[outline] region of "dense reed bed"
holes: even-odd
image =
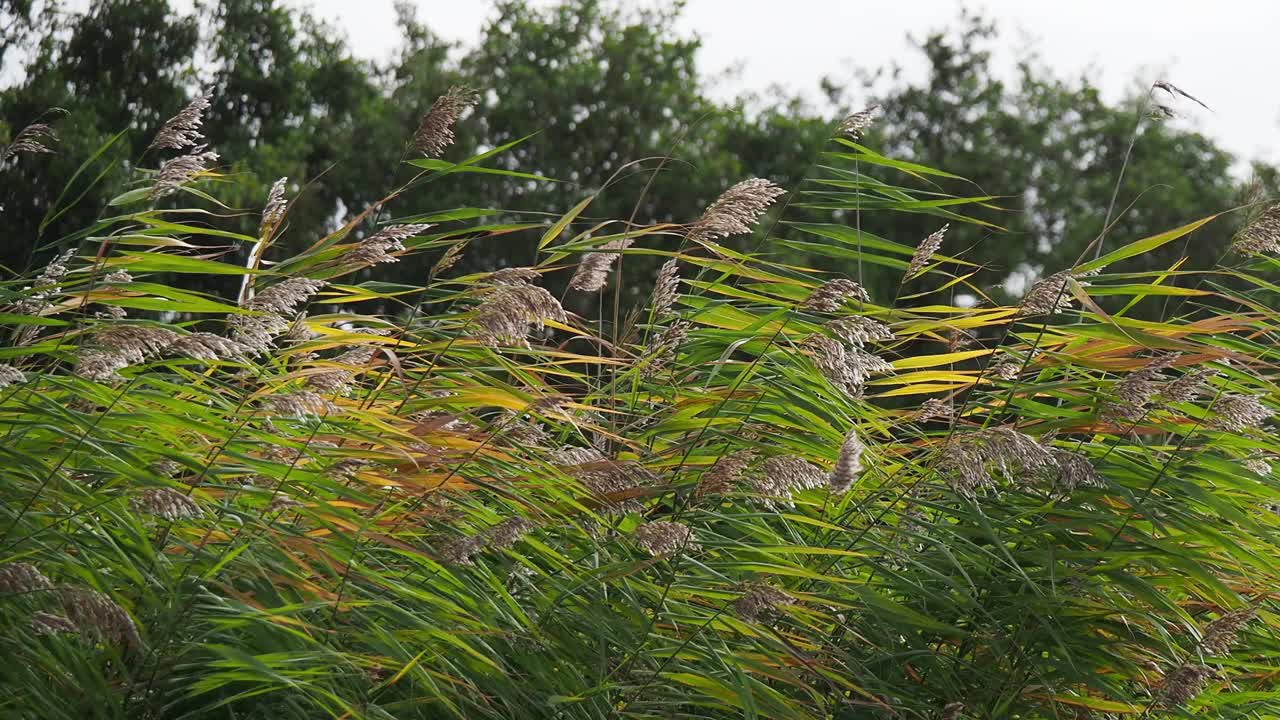
[[[264,199],[256,235],[229,229],[244,212],[219,203],[219,157],[199,143],[203,97],[172,118],[96,225],[44,244],[44,269],[0,285],[6,343],[0,351],[0,687],[0,715],[47,718],[898,718],[1273,717],[1280,712],[1274,627],[1280,574],[1280,488],[1271,467],[1280,451],[1269,424],[1276,401],[1276,209],[1262,206],[1218,266],[1133,273],[1126,261],[1174,242],[1194,242],[1205,217],[1151,238],[1109,238],[1072,268],[1053,268],[1013,307],[994,302],[945,229],[977,224],[998,244],[999,199],[941,190],[965,185],[947,173],[884,156],[858,142],[872,115],[849,117],[798,187],[746,178],[684,224],[643,225],[591,216],[592,195],[550,222],[484,209],[402,207],[405,191],[466,173],[512,174],[500,148],[458,162],[446,160],[453,126],[474,95],[457,89],[437,102],[407,146],[412,178],[298,255],[276,252],[301,184],[282,179]],[[452,263],[493,243],[524,243],[534,264],[459,277]],[[880,237],[861,230],[864,217],[921,212],[938,220],[929,238]],[[900,269],[900,291],[871,293],[858,282],[861,265]],[[377,268],[393,261],[422,267],[420,286],[380,283]],[[42,125],[5,150],[5,163],[54,145]],[[221,296],[182,289],[192,274],[223,279]],[[619,302],[621,289],[653,286],[647,304]],[[1132,318],[1156,306],[1163,321]]]

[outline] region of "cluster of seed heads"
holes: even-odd
[[[988,487],[992,484],[992,472],[997,471],[1014,482],[1022,482],[1055,465],[1054,454],[1030,437],[1011,428],[997,427],[960,435],[946,445],[940,456],[937,466],[941,474],[946,477],[956,492],[966,497],[973,497],[978,490]]]
[[[871,298],[864,288],[856,282],[841,277],[824,283],[813,291],[801,304],[800,308],[807,311],[820,312],[836,312],[842,309],[849,299],[855,299],[867,303]]]
[[[770,181],[758,177],[739,182],[721,194],[690,227],[688,237],[691,241],[698,242],[750,233],[759,218],[785,191]]]
[[[528,336],[531,331],[542,331],[546,320],[567,323],[567,315],[557,299],[542,287],[531,284],[539,275],[532,268],[512,268],[492,273],[487,279],[488,286],[484,291],[472,321],[477,330],[475,338],[492,347],[512,346],[529,348]]]
[[[922,403],[917,413],[916,420],[923,421],[938,418],[949,419],[953,416],[955,411],[952,403],[946,400],[938,398],[929,398]]]
[[[847,348],[841,343],[820,334],[809,335],[800,346],[808,352],[815,366],[823,376],[835,386],[843,390],[853,397],[861,397],[865,382],[874,375],[892,373],[893,366],[880,357],[857,348]]]
[[[431,107],[423,116],[413,138],[412,145],[416,151],[428,157],[439,157],[455,140],[454,127],[462,113],[477,102],[479,97],[477,92],[465,86],[454,86],[436,99]]]
[[[1148,403],[1160,390],[1164,379],[1161,373],[1173,365],[1180,355],[1176,353],[1169,353],[1158,356],[1139,369],[1129,373],[1112,387],[1112,398],[1103,408],[1104,416],[1134,420],[1140,418],[1147,410]]]
[[[640,547],[652,556],[657,557],[676,552],[693,550],[699,547],[692,539],[692,530],[687,526],[678,522],[660,521],[650,521],[640,525],[631,533],[631,539]]]
[[[355,377],[355,370],[347,368],[361,368],[369,364],[375,352],[375,348],[368,346],[359,346],[344,352],[333,359],[333,363],[343,367],[328,370],[308,376],[305,384],[307,388],[317,392],[332,395],[346,395],[349,391]]]
[[[178,150],[197,146],[203,138],[200,128],[203,121],[203,114],[210,106],[210,95],[202,94],[194,99],[177,114],[164,123],[149,146],[147,150],[172,149]]]

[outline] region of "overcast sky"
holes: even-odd
[[[701,67],[709,74],[740,66],[740,74],[716,87],[717,94],[732,95],[741,90],[764,89],[775,83],[819,101],[818,83],[824,74],[852,80],[852,67],[872,68],[897,61],[918,74],[922,68],[906,37],[955,24],[962,4],[996,19],[1002,31],[997,63],[1008,70],[1021,47],[1036,46],[1046,63],[1061,75],[1085,72],[1112,98],[1138,83],[1164,78],[1204,100],[1213,110],[1207,112],[1182,103],[1183,121],[1197,127],[1240,156],[1280,161],[1280,85],[1275,70],[1280,64],[1276,38],[1280,20],[1280,0],[985,0],[963,3],[958,0],[904,0],[888,3],[847,0],[688,0],[682,27],[702,37]],[[346,31],[356,54],[385,60],[397,41],[393,0],[298,0]],[[475,42],[492,11],[488,0],[417,0],[420,18],[442,36],[467,43]],[[652,4],[653,0],[630,0],[629,5]]]

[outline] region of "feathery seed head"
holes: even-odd
[[[778,498],[785,502],[789,501],[795,492],[819,488],[826,484],[827,478],[820,468],[795,455],[769,457],[762,464],[760,473],[749,478],[748,483],[754,491],[771,498]]]
[[[87,588],[60,586],[55,592],[67,619],[84,635],[97,637],[131,651],[141,648],[142,642],[134,622],[127,612],[106,594]]]
[[[79,352],[74,371],[76,375],[92,381],[103,383],[112,383],[123,379],[117,372],[131,365],[128,359],[116,352],[90,349],[84,349]]]
[[[696,242],[750,233],[751,227],[776,199],[786,191],[769,181],[758,177],[739,182],[724,192],[705,210],[703,214],[690,228],[688,235],[689,239]]]
[[[283,219],[287,208],[287,202],[284,196],[285,189],[288,179],[287,177],[280,177],[273,185],[269,192],[267,201],[264,206],[261,218],[259,232],[259,238],[266,238],[272,236]]]
[[[134,507],[141,511],[169,521],[175,521],[203,516],[203,511],[191,498],[171,488],[164,487],[144,489],[133,502]]]
[[[1069,496],[1071,492],[1080,487],[1103,488],[1107,483],[1094,467],[1088,457],[1082,454],[1059,448],[1049,448],[1053,463],[1042,467],[1062,495]]]
[[[191,181],[195,176],[208,171],[209,165],[217,161],[219,157],[218,153],[197,148],[189,154],[176,157],[164,162],[156,176],[156,180],[148,197],[153,201],[176,193],[181,186]]]
[[[228,317],[227,322],[231,329],[234,340],[255,355],[267,352],[271,349],[275,337],[290,328],[290,322],[284,318],[292,315],[296,306],[307,301],[310,297],[325,286],[325,282],[306,278],[288,278],[259,292],[244,307],[256,315],[238,314]]]
[[[928,236],[918,245],[914,252],[905,276],[910,278],[925,267],[941,246],[950,224],[944,224],[941,228]]]
[[[1029,436],[1007,427],[994,427],[958,436],[944,448],[937,464],[938,471],[946,477],[956,492],[967,497],[973,497],[976,491],[992,484],[991,471],[996,470],[1012,481],[1018,482],[1032,476],[1038,471],[1054,464],[1053,454]]]
[[[714,494],[723,494],[731,490],[734,485],[741,479],[748,466],[754,461],[756,454],[754,450],[747,449],[720,456],[702,475],[695,492],[698,497]]]
[[[474,315],[473,322],[478,329],[476,336],[478,340],[492,347],[507,345],[529,348],[528,335],[531,329],[541,331],[547,318],[563,324],[567,321],[567,316],[559,301],[542,287],[531,285],[500,285],[486,292]]]
[[[1274,414],[1270,409],[1264,406],[1256,396],[1231,394],[1223,396],[1216,401],[1211,408],[1216,414],[1212,424],[1216,428],[1232,432],[1258,427]]]
[[[854,397],[860,397],[866,380],[873,375],[893,373],[892,365],[875,355],[856,348],[846,349],[844,345],[823,335],[814,334],[805,338],[801,345],[802,349],[808,351],[815,366],[823,376],[835,386],[842,389]]]
[[[1209,368],[1200,368],[1185,373],[1160,388],[1159,393],[1165,402],[1192,402],[1204,392],[1208,380],[1218,374],[1216,370]]]
[[[116,284],[127,284],[133,281],[132,275],[126,270],[120,269],[107,274],[103,278],[103,283]]]
[[[1236,234],[1231,247],[1233,251],[1242,254],[1260,254],[1265,253],[1280,254],[1280,202],[1267,208]]]
[[[1072,297],[1068,289],[1069,282],[1077,278],[1071,271],[1060,271],[1034,283],[1023,298],[1020,307],[1023,314],[1028,315],[1055,315],[1070,306]]]
[[[1144,414],[1148,402],[1161,388],[1162,372],[1170,367],[1179,357],[1180,353],[1166,353],[1156,357],[1143,367],[1126,375],[1123,379],[1113,385],[1112,390],[1113,399],[1104,406],[1104,415],[1132,420],[1139,418]]]
[[[243,357],[250,349],[239,343],[212,333],[204,332],[195,332],[181,337],[166,346],[164,351],[168,354],[188,357],[207,362],[212,362],[222,359]]]
[[[92,340],[94,344],[117,354],[130,364],[145,362],[147,357],[159,354],[180,337],[176,332],[163,328],[135,325],[112,324],[99,326],[93,331]]]
[[[78,631],[75,624],[65,617],[41,611],[33,613],[30,624],[32,632],[37,635],[51,635],[63,633],[70,633]]]
[[[52,582],[33,565],[25,562],[9,562],[0,564],[0,594],[9,594],[28,593],[51,589],[53,586]]]
[[[800,306],[802,310],[818,312],[838,312],[850,298],[866,302],[870,302],[870,296],[862,286],[854,281],[842,278],[838,278],[826,282],[814,290]]]
[[[861,461],[865,446],[858,437],[856,428],[850,430],[845,437],[840,449],[836,462],[828,479],[828,486],[833,493],[840,494],[847,492],[863,469]]]
[[[482,550],[486,541],[483,534],[476,535],[464,536],[456,539],[443,546],[440,551],[441,559],[448,564],[464,566],[470,566],[474,564],[472,557]]]
[[[50,126],[44,123],[32,123],[23,128],[12,140],[9,144],[0,149],[0,167],[19,153],[39,154],[54,152],[44,143],[49,141],[56,142],[57,138]]]
[[[1239,633],[1247,627],[1257,616],[1257,609],[1251,606],[1225,613],[1207,625],[1202,637],[1201,646],[1206,652],[1215,655],[1227,655],[1239,640]]]
[[[855,141],[860,139],[863,135],[873,124],[880,111],[879,105],[872,105],[864,109],[853,113],[844,118],[838,127],[836,132],[837,136],[846,136]]]
[[[20,384],[26,382],[26,377],[24,373],[11,365],[7,364],[0,364],[0,389],[3,389],[13,384]]]
[[[500,286],[520,286],[532,284],[539,280],[541,276],[538,270],[532,267],[510,267],[491,272],[482,278],[481,284]]]
[[[413,139],[413,148],[427,157],[439,157],[447,147],[455,141],[454,126],[463,112],[479,100],[478,92],[463,86],[454,86],[436,99],[432,106],[422,118]]]
[[[1193,699],[1203,690],[1205,683],[1216,673],[1213,669],[1207,666],[1199,664],[1184,664],[1165,675],[1157,696],[1158,703],[1163,707],[1172,708],[1181,706]]]
[[[652,377],[667,367],[677,358],[679,350],[686,340],[691,326],[689,322],[682,320],[677,320],[666,327],[652,339],[643,372],[646,378]]]
[[[203,120],[203,114],[210,106],[210,95],[202,94],[194,99],[177,114],[166,121],[148,147],[148,151],[160,149],[182,149],[196,146],[204,138],[199,129]]]
[[[301,419],[326,416],[339,413],[340,409],[330,401],[311,391],[304,390],[295,392],[264,396],[260,401],[263,412],[270,417],[280,416]]]
[[[935,418],[940,418],[949,419],[953,416],[955,411],[951,402],[938,398],[929,398],[922,403],[917,413],[917,421],[923,421]]]
[[[497,549],[507,549],[512,547],[525,535],[536,527],[534,523],[523,517],[513,516],[488,529],[485,534],[486,546]]]
[[[658,521],[650,521],[638,526],[631,535],[632,540],[650,555],[656,557],[675,552],[698,549],[698,545],[692,541],[692,533],[689,527],[678,522]]]
[[[405,250],[403,243],[405,239],[421,234],[432,226],[428,224],[404,224],[387,227],[360,241],[339,258],[338,263],[347,267],[395,262],[399,260],[394,254]]]
[[[660,268],[655,284],[652,299],[654,317],[659,318],[663,316],[674,306],[679,290],[680,277],[677,259],[670,259]]]
[[[42,271],[35,279],[32,286],[24,289],[32,292],[16,303],[13,310],[14,314],[37,315],[49,305],[48,299],[61,292],[60,283],[69,271],[68,264],[73,256],[74,250],[67,250],[55,257]],[[26,343],[18,341],[19,346]]]
[[[1265,476],[1270,474],[1272,470],[1271,462],[1276,459],[1270,455],[1245,459],[1242,463],[1247,469],[1256,474]]]
[[[603,289],[607,282],[609,273],[620,254],[634,243],[634,239],[627,237],[623,237],[604,243],[595,251],[586,253],[580,261],[576,271],[569,283],[569,289],[582,292],[597,292]]]
[[[743,593],[733,604],[734,611],[741,618],[750,622],[767,622],[772,620],[783,606],[794,604],[795,600],[785,592],[771,585],[756,583],[748,583],[743,586]]]
[[[826,323],[826,327],[835,335],[854,347],[861,347],[870,341],[877,342],[886,342],[891,341],[896,337],[888,326],[870,317],[856,315],[847,317],[834,319]]]

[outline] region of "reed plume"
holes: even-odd
[[[431,107],[423,116],[413,138],[412,145],[415,150],[427,157],[439,157],[455,140],[454,125],[465,110],[478,102],[479,96],[475,90],[464,86],[454,86],[436,99]]]

